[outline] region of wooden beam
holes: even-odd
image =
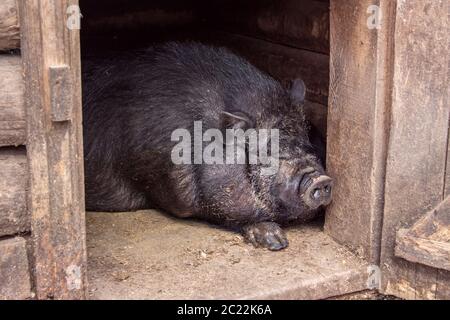
[[[26,141],[26,129],[24,101],[24,84],[22,72],[22,64],[21,57],[17,55],[2,54],[4,55],[0,55],[0,108],[0,146],[23,145]]]
[[[389,130],[388,125],[392,76],[391,72],[393,63],[392,55],[395,8],[395,1],[351,0],[331,0],[331,10],[330,27],[331,33],[330,82],[327,131],[327,171],[335,180],[332,203],[327,209],[325,231],[337,240],[354,250],[374,264],[379,264],[385,171],[385,161]],[[367,9],[374,4],[379,5],[383,17],[381,29],[369,28],[367,23],[369,16]]]
[[[0,148],[0,233],[0,237],[30,231],[30,218],[27,207],[28,171],[26,153],[25,148]]]
[[[259,0],[240,1],[218,0],[213,0],[203,7],[202,17],[208,29],[214,28],[220,30],[248,36],[305,50],[329,54],[329,1],[305,0],[289,0],[281,1]]]
[[[79,30],[67,28],[68,5],[79,5],[77,0],[48,1],[30,0],[20,0],[23,64],[26,81],[25,101],[27,113],[27,150],[30,180],[30,207],[31,217],[35,288],[38,299],[82,299],[86,297],[86,261],[83,162],[81,126],[81,103]],[[62,88],[57,92],[51,90],[52,82],[49,70],[66,66],[70,69],[70,81],[64,81],[65,85],[70,84],[71,88]],[[59,101],[73,104],[57,110],[71,110],[71,115],[62,113],[53,120],[71,119],[68,121],[52,121],[52,105]],[[70,99],[59,95],[64,94],[73,94]]]
[[[409,261],[422,264],[436,268],[443,269],[450,271],[450,196],[440,204],[412,226],[414,227],[407,229],[401,229],[397,232],[395,252],[396,256],[401,257]]]
[[[18,9],[17,0],[2,0],[0,7],[0,51],[4,50],[15,49],[20,48],[20,31],[19,24]]]

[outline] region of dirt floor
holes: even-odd
[[[240,235],[205,223],[189,220],[179,220],[152,210],[129,213],[87,213],[87,229],[90,295],[92,299],[300,299],[322,299],[360,291],[366,289],[367,265],[322,232],[321,222],[288,229],[290,244],[288,249],[275,253],[264,249],[256,249],[244,242]]]

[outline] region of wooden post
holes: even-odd
[[[69,5],[78,5],[78,0],[19,0],[22,41],[22,58],[26,82],[25,95],[25,102],[27,114],[27,152],[29,164],[30,184],[29,208],[31,215],[31,223],[35,265],[34,276],[37,299],[82,299],[86,297],[86,253],[82,140],[79,30],[67,28],[68,10]],[[52,70],[63,70],[63,79],[57,80]]]
[[[374,264],[379,264],[385,171],[385,162],[389,129],[389,117],[393,44],[393,35],[395,16],[395,0],[331,0],[331,30],[330,85],[328,115],[327,169],[330,175],[336,179],[333,201],[327,211],[325,227],[325,231],[338,241],[349,247]],[[377,7],[381,16],[378,29],[375,15]]]

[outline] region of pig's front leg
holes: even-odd
[[[261,222],[253,224],[243,227],[243,234],[247,241],[251,243],[256,247],[264,247],[270,250],[275,251],[281,250],[287,247],[289,243],[285,233],[282,229],[277,223],[273,222]]]

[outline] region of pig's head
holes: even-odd
[[[278,171],[271,184],[271,194],[278,199],[279,204],[283,209],[279,211],[283,219],[290,220],[308,220],[314,217],[319,207],[326,206],[331,202],[332,198],[333,180],[327,175],[319,157],[316,147],[311,144],[308,134],[309,129],[303,113],[303,107],[306,91],[305,83],[299,79],[293,82],[288,95],[286,114],[278,124],[280,135],[280,158]]]
[[[315,217],[320,207],[327,206],[332,199],[333,180],[326,174],[316,149],[311,143],[309,137],[309,128],[303,112],[303,106],[306,90],[304,82],[299,79],[293,82],[290,90],[286,91],[280,86],[271,90],[271,95],[266,96],[262,99],[259,95],[259,105],[251,113],[239,111],[233,113],[230,121],[232,126],[245,130],[249,128],[264,129],[278,129],[279,135],[279,160],[276,164],[277,168],[270,174],[262,174],[263,168],[268,165],[252,165],[250,170],[253,182],[262,199],[269,199],[270,207],[276,207],[274,220],[283,222],[294,221],[306,221]]]

